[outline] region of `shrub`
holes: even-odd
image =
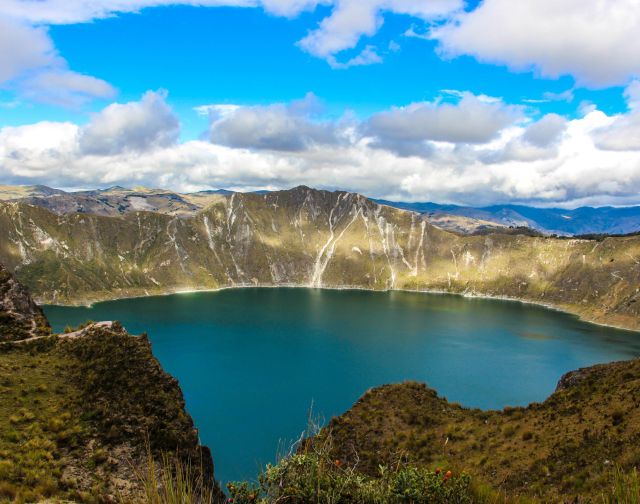
[[[623,422],[624,418],[624,413],[622,410],[618,409],[614,410],[611,414],[612,422],[614,426],[620,425]]]
[[[301,504],[312,502],[348,502],[354,504],[390,504],[397,503],[432,504],[466,504],[472,502],[469,476],[464,474],[454,475],[449,471],[433,471],[408,465],[400,464],[393,468],[381,467],[379,477],[370,477],[360,473],[350,467],[343,467],[339,460],[331,461],[325,453],[311,452],[294,454],[281,460],[277,465],[268,465],[260,476],[258,485],[252,485],[245,482],[228,484],[228,488],[234,503],[238,504],[282,502]]]

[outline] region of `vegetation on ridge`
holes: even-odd
[[[640,480],[636,469],[626,472],[616,465],[611,467],[601,475],[604,482],[602,491],[590,497],[574,497],[570,495],[537,497],[515,492],[498,491],[474,477],[449,466],[429,467],[412,464],[400,453],[396,462],[390,466],[380,465],[375,475],[366,474],[355,465],[348,465],[340,459],[335,459],[331,433],[325,429],[313,443],[304,443],[301,449],[282,458],[275,464],[266,465],[255,482],[241,481],[228,484],[229,496],[225,501],[229,504],[274,504],[278,503],[305,504],[540,504],[548,502],[614,504],[640,504]],[[155,473],[142,475],[146,490],[145,501],[157,504],[211,504],[215,501],[211,494],[185,475],[189,473],[189,467],[169,458],[163,458],[159,479]]]
[[[404,454],[409,462],[425,468],[446,464],[466,471],[475,478],[511,495],[541,498],[543,502],[575,499],[594,500],[607,492],[614,467],[618,466],[626,474],[640,466],[640,359],[592,367],[569,373],[560,381],[557,391],[541,404],[534,403],[525,408],[506,408],[501,411],[481,411],[450,403],[422,384],[410,383],[383,386],[369,391],[346,414],[332,420],[326,429],[334,439],[334,456],[357,466],[367,474],[375,474],[379,465],[395,459],[398,453]]]

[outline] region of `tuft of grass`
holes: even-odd
[[[190,461],[186,461],[180,458],[165,452],[158,462],[147,445],[147,455],[142,468],[132,465],[134,474],[142,489],[139,499],[149,504],[213,504],[222,502],[222,497],[214,485],[206,482],[202,477],[204,473],[202,466],[196,470]]]
[[[609,495],[604,495],[602,500],[604,504],[640,504],[640,478],[636,468],[626,473],[617,465],[613,471],[611,489]]]

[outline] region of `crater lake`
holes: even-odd
[[[223,482],[244,478],[255,478],[262,464],[274,461],[278,453],[285,453],[306,428],[309,416],[324,421],[347,410],[368,389],[382,384],[412,380],[424,382],[448,399],[470,407],[497,409],[543,401],[553,392],[561,374],[581,367],[640,356],[640,333],[589,324],[567,314],[531,304],[438,294],[292,288],[244,288],[102,302],[90,307],[44,306],[45,312],[55,330],[62,333],[66,324],[76,325],[89,320],[118,320],[133,334],[148,332],[154,353],[166,371],[178,379],[203,443],[212,449],[217,477]]]

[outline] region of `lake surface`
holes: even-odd
[[[202,442],[212,449],[218,478],[223,481],[255,477],[261,464],[269,462],[305,429],[310,409],[326,420],[347,410],[368,388],[387,383],[415,380],[425,382],[452,401],[480,408],[500,408],[542,401],[552,393],[562,373],[584,366],[640,356],[640,334],[585,323],[572,316],[533,305],[447,295],[394,292],[341,291],[279,288],[275,289],[243,289],[132,299],[100,303],[90,308],[43,307],[55,330],[90,320],[120,320],[131,333],[148,332],[154,353],[166,370],[179,380],[189,411],[199,429]]]

